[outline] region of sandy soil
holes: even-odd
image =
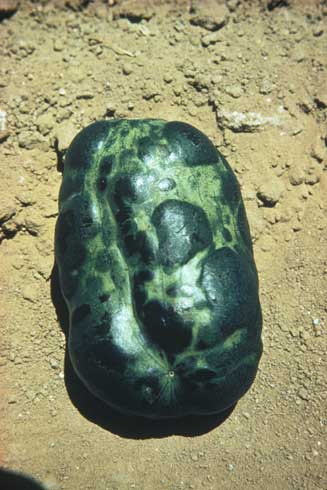
[[[22,2],[15,13],[0,22],[0,150],[1,154],[0,209],[1,346],[0,357],[0,465],[31,474],[53,490],[129,490],[245,489],[327,490],[326,441],[327,415],[326,375],[327,319],[326,295],[327,149],[327,1],[237,1],[147,2],[122,0],[102,2],[54,1]],[[88,394],[75,377],[65,354],[65,314],[53,273],[53,240],[63,155],[75,132],[95,120],[114,117],[142,118],[151,117],[190,122],[208,135],[230,162],[240,181],[253,237],[264,318],[264,353],[255,384],[225,420],[191,420],[175,423],[149,423],[116,415]],[[4,16],[7,2],[0,1],[0,16]]]

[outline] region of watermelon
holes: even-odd
[[[249,389],[254,380],[262,352],[261,330],[262,319],[258,290],[258,280],[248,223],[238,181],[226,160],[203,133],[189,124],[152,119],[134,120],[119,119],[94,122],[77,134],[66,153],[62,183],[59,196],[59,212],[55,236],[55,253],[61,291],[67,304],[70,319],[68,349],[73,368],[90,391],[118,411],[155,419],[220,413],[234,405]]]

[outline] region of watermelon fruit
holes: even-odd
[[[185,416],[190,414],[207,415],[225,411],[244,395],[254,381],[262,351],[261,331],[262,319],[258,291],[258,280],[248,224],[238,182],[227,161],[204,134],[189,124],[152,119],[134,120],[118,119],[93,123],[77,134],[67,151],[59,200],[59,212],[55,236],[55,252],[61,290],[67,304],[70,320],[68,347],[73,368],[90,391],[120,412],[156,419]]]

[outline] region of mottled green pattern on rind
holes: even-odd
[[[237,180],[227,162],[203,133],[185,123],[148,120],[102,121],[92,124],[78,134],[67,151],[60,197],[60,212],[56,229],[55,247],[61,287],[70,312],[69,351],[74,369],[90,390],[108,403],[121,411],[156,418],[220,412],[232,405],[247,391],[254,379],[262,352],[261,333],[261,313],[258,295],[258,284],[247,220]]]

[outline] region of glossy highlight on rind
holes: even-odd
[[[59,197],[59,215],[56,226],[55,251],[62,293],[69,309],[70,321],[68,347],[73,368],[91,392],[121,412],[152,418],[180,417],[190,414],[206,415],[221,412],[233,405],[250,387],[255,377],[262,352],[261,331],[262,321],[258,290],[258,281],[247,219],[237,180],[228,163],[204,134],[189,124],[152,119],[136,120],[119,119],[93,123],[78,134],[70,145],[65,159],[63,179]]]

